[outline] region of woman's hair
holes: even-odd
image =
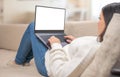
[[[103,41],[103,37],[107,28],[108,25],[110,21],[111,20],[114,13],[120,13],[120,2],[118,3],[112,3],[107,5],[102,8],[102,11],[105,22],[105,26],[106,26],[104,30],[99,36],[99,41],[102,42]]]

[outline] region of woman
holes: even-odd
[[[79,55],[83,55],[81,56],[83,57],[79,58],[78,62],[82,58],[84,58],[84,55],[92,51],[90,50],[93,49],[94,49],[94,51],[99,47],[101,42],[104,40],[103,37],[107,28],[108,25],[114,13],[120,13],[120,8],[119,10],[120,3],[112,3],[110,4],[109,4],[104,7],[103,8],[100,15],[98,26],[98,41],[97,40],[96,41],[97,37],[92,36],[88,36],[79,38],[76,38],[70,35],[64,37],[67,39],[66,41],[71,44],[69,44],[64,47],[61,46],[60,41],[57,37],[53,36],[48,39],[49,42],[51,46],[51,50],[48,50],[46,46],[38,39],[37,38],[34,33],[34,23],[31,23],[26,30],[21,41],[17,54],[15,59],[14,64],[21,65],[28,65],[30,61],[33,57],[34,56],[35,63],[39,73],[44,76],[46,77],[50,76],[51,77],[56,77],[56,76],[60,77],[64,77],[69,75],[68,72],[68,70],[65,71],[65,69],[69,69],[70,64],[68,63],[71,63],[71,66],[74,61],[72,63],[72,59],[74,59],[74,56],[78,54]],[[74,70],[72,67],[70,70]],[[77,64],[77,59],[76,62]],[[76,65],[75,62],[74,64]],[[65,67],[66,66],[68,67]],[[65,72],[62,72],[63,71]]]

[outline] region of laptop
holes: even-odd
[[[35,34],[43,43],[48,49],[51,49],[50,45],[48,41],[48,39],[52,36],[54,36],[60,39],[62,46],[66,46],[64,45],[68,44],[65,40],[64,36],[66,35],[64,32],[65,18],[66,10],[63,8],[52,7],[44,6],[38,6],[38,4],[35,8],[35,28],[34,30]]]

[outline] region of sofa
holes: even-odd
[[[29,24],[0,24],[0,62],[1,60],[0,65],[0,77],[41,77],[39,73],[38,73],[34,64],[34,60],[31,61],[31,65],[28,67],[14,67],[14,66],[12,67],[8,65],[7,65],[9,61],[13,60],[14,58],[20,43],[22,36],[28,25]],[[74,35],[75,37],[87,35],[96,35],[97,31],[97,25],[96,21],[83,21],[79,22],[66,22],[65,27],[65,33],[67,34]]]
[[[42,77],[37,71],[37,70],[34,63],[34,58],[31,62],[31,65],[29,66],[23,66],[25,67],[19,66],[10,66],[8,63],[13,60],[15,56],[20,43],[22,36],[28,25],[29,24],[0,24],[0,62],[1,60],[0,67],[0,77]],[[78,22],[70,21],[68,23],[68,20],[65,24],[65,33],[68,35],[72,35],[76,37],[89,36],[96,36],[97,34],[97,22],[95,21],[82,21]]]

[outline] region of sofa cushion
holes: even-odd
[[[38,72],[36,67],[34,63],[34,60],[32,60],[30,64],[32,65],[29,66],[23,66],[25,67],[19,66],[13,66],[9,65],[9,62],[13,60],[14,60],[14,58],[16,54],[16,52],[9,50],[0,49],[0,61],[2,61],[0,64],[0,77],[44,77],[42,76],[38,73]]]
[[[98,49],[94,59],[91,63],[86,69],[82,75],[81,77],[110,77],[109,74],[110,76],[110,71],[112,67],[115,63],[120,55],[120,14],[114,14],[112,19],[108,26],[107,30],[104,37],[104,40],[101,45],[99,49]]]
[[[96,37],[97,33],[97,21],[83,21],[77,22],[73,21],[71,22],[66,22],[65,29],[65,33],[68,35],[72,35],[76,37],[85,36],[92,36],[93,35],[94,36],[95,35]]]
[[[18,47],[23,34],[25,30],[28,25],[29,24],[1,24],[0,27],[0,48],[4,49],[17,50]]]

